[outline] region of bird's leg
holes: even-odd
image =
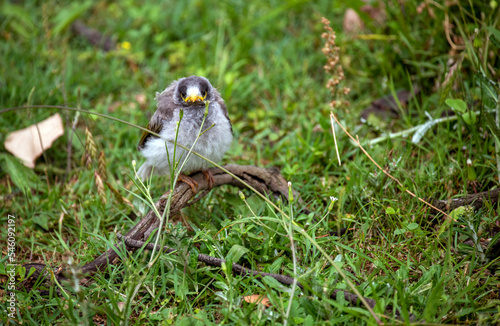
[[[184,173],[180,173],[177,180],[185,183],[190,186],[194,194],[195,193],[196,195],[197,191],[198,185],[196,181],[190,177],[185,175]]]
[[[208,170],[203,170],[203,173],[206,179],[210,190],[213,188],[214,182],[214,178],[212,173]]]

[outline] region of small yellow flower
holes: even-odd
[[[122,49],[129,50],[131,49],[131,43],[126,41],[122,42],[121,41],[120,45]]]

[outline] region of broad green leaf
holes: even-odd
[[[314,325],[314,321],[315,321],[313,316],[309,315],[308,315],[304,318],[303,325],[304,326],[312,326]]]
[[[394,235],[400,235],[405,233],[406,231],[406,229],[397,229],[394,231]]]
[[[477,179],[477,175],[473,166],[467,166],[468,178],[469,181],[476,181]]]
[[[414,223],[410,223],[405,227],[409,230],[413,230],[418,228],[420,226],[418,225],[420,224],[416,223],[412,222]]]
[[[462,115],[462,117],[466,123],[470,125],[474,125],[476,123],[477,119],[475,112],[469,111]]]
[[[463,100],[459,99],[447,99],[446,98],[445,103],[449,106],[456,112],[465,113],[467,110],[467,106],[465,102]]]
[[[49,230],[48,221],[49,223],[49,218],[47,215],[43,214],[39,215],[35,215],[33,218],[33,222],[41,227],[45,230],[47,231]]]
[[[276,290],[283,292],[289,292],[290,290],[289,288],[283,285],[278,281],[272,277],[268,276],[265,276],[263,279],[264,283],[270,287]]]
[[[269,271],[272,273],[278,273],[282,265],[284,260],[285,260],[284,257],[279,257],[273,262],[269,268]]]
[[[458,207],[451,212],[450,215],[453,219],[454,220],[458,220],[461,216],[465,214],[466,208],[465,206],[461,206],[459,207]]]
[[[233,263],[237,263],[241,257],[250,251],[250,250],[240,245],[236,244],[232,246],[227,255],[227,260],[232,262]]]
[[[390,207],[387,207],[386,210],[386,214],[391,215],[392,215],[396,214],[396,210],[395,212],[394,208]]]

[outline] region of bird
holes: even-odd
[[[210,163],[192,153],[184,164],[188,151],[174,144],[175,141],[189,149],[196,140],[193,151],[198,153],[217,163],[221,161],[224,155],[229,149],[233,139],[233,131],[232,126],[225,103],[220,94],[211,84],[207,78],[200,76],[190,76],[173,81],[162,93],[156,92],[157,109],[151,118],[146,128],[160,136],[160,138],[148,132],[144,131],[137,147],[138,150],[146,160],[137,171],[137,176],[144,181],[150,178],[151,174],[171,176],[171,172],[179,173],[179,180],[189,185],[195,194],[197,190],[197,183],[186,175],[202,170],[211,189],[213,185],[213,176],[207,171]],[[204,121],[201,135],[196,142],[205,113],[207,100],[208,102],[208,112]],[[177,168],[173,172],[174,152]],[[177,138],[175,132],[178,124]]]

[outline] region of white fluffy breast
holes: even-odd
[[[208,113],[203,126],[203,130],[210,129],[203,133],[197,140],[205,109],[190,107],[184,110],[184,114],[180,124],[177,139],[177,143],[185,146],[190,149],[192,145],[196,140],[196,145],[192,150],[217,163],[221,161],[224,155],[230,147],[233,138],[230,123],[224,114],[220,105],[216,102],[211,102]],[[177,171],[183,166],[180,171],[187,174],[193,172],[206,169],[212,165],[210,163],[192,153],[184,164],[184,162],[188,151],[185,150],[179,146],[174,146],[176,124],[179,119],[179,109],[176,109],[172,119],[168,121],[163,121],[164,125],[160,134],[161,138],[156,138],[150,137],[141,151],[141,154],[146,158],[146,162],[142,165],[138,172],[139,177],[144,180],[150,177],[151,171],[159,175],[170,175],[175,152],[175,160],[178,164]],[[214,124],[212,128],[209,127]]]

